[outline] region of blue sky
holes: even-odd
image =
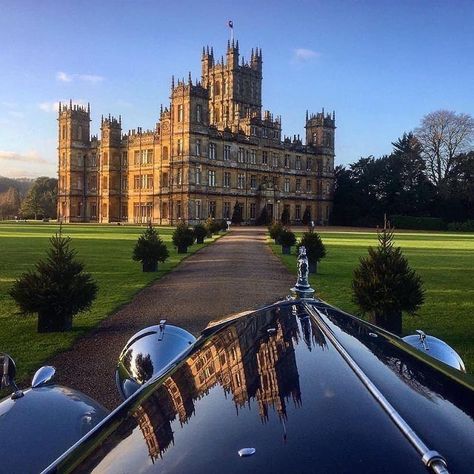
[[[158,1],[18,1],[0,0],[0,175],[9,176],[55,175],[57,130],[55,102],[70,99],[92,105],[92,132],[98,133],[101,114],[122,114],[124,130],[140,127],[152,128],[157,120],[160,104],[168,104],[171,76],[186,77],[190,70],[194,78],[200,75],[200,56],[203,45],[212,45],[216,55],[224,54],[228,35],[227,20],[233,19],[235,36],[245,57],[249,56],[251,48],[257,46],[263,49],[263,107],[282,117],[284,134],[303,134],[305,111],[337,110],[336,164],[347,164],[370,154],[378,156],[391,151],[391,142],[418,125],[423,115],[433,110],[447,109],[474,115],[474,0],[442,1],[350,1]]]

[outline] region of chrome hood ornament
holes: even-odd
[[[303,246],[299,247],[298,263],[298,276],[296,284],[291,290],[294,298],[298,299],[305,298],[313,298],[315,291],[309,284],[309,269],[308,260],[305,247]]]

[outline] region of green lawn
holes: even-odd
[[[405,232],[396,234],[395,243],[402,248],[411,265],[422,277],[426,292],[425,303],[416,317],[404,316],[403,325],[405,335],[419,328],[446,341],[456,349],[464,360],[470,373],[474,373],[474,233],[424,232]],[[351,301],[351,285],[353,269],[358,265],[359,257],[367,255],[367,247],[377,245],[376,232],[341,232],[321,231],[321,236],[327,249],[327,256],[320,263],[317,275],[311,277],[311,282],[319,297],[331,304],[354,314],[358,314],[357,306]],[[272,244],[272,248],[290,270],[296,273],[296,264],[295,255],[281,256],[281,247]]]
[[[63,225],[63,233],[72,237],[72,247],[77,250],[79,259],[85,263],[87,271],[91,271],[99,286],[98,296],[90,310],[75,317],[73,324],[73,331],[68,333],[38,334],[36,330],[36,318],[20,316],[15,303],[7,293],[16,277],[33,266],[36,261],[45,255],[49,237],[59,229],[56,224],[14,224],[0,224],[0,351],[9,353],[16,360],[19,380],[31,375],[42,363],[56,353],[70,347],[75,339],[95,326],[108,315],[130,300],[135,293],[163,275],[180,262],[186,255],[176,253],[171,241],[172,227],[159,227],[159,233],[169,248],[170,258],[163,264],[159,263],[159,271],[155,273],[142,273],[140,264],[131,260],[132,249],[139,234],[143,231],[145,227],[131,226]],[[203,245],[194,245],[188,249],[191,254],[204,246]]]

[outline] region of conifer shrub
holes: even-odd
[[[36,263],[35,270],[24,273],[16,280],[9,292],[23,313],[28,315],[37,314],[38,318],[37,330],[42,333],[47,332],[61,332],[71,330],[73,316],[90,308],[97,294],[98,287],[90,274],[84,271],[84,265],[76,259],[76,251],[70,248],[71,241],[70,237],[63,237],[61,231],[50,238],[50,246],[47,252],[47,258]]]
[[[424,301],[424,291],[421,278],[409,265],[407,260],[399,247],[394,247],[394,236],[393,229],[386,225],[383,230],[378,232],[378,248],[369,247],[368,256],[360,259],[359,266],[355,269],[352,284],[354,302],[358,305],[363,314],[368,315],[370,321],[379,326],[398,335],[402,334],[402,311],[412,315],[420,308]]]
[[[194,243],[194,234],[192,229],[184,222],[180,222],[177,226],[172,236],[172,240],[174,245],[177,249],[178,253],[187,253],[187,248]]]
[[[286,228],[284,228],[280,234],[279,237],[279,243],[281,244],[282,248],[282,254],[290,254],[291,252],[291,247],[295,245],[296,241],[296,237],[294,233],[290,230]]]
[[[204,240],[208,235],[208,229],[202,224],[198,224],[194,226],[193,231],[194,237],[196,240],[197,244],[201,244],[205,241]]]
[[[290,216],[288,208],[285,207],[282,212],[281,219],[281,223],[285,226],[290,224]]]
[[[281,222],[275,221],[268,227],[270,238],[274,239],[276,245],[277,244],[279,243],[279,237],[281,233],[284,229],[284,227]]]
[[[169,256],[169,252],[165,244],[159,236],[155,228],[149,223],[148,227],[138,239],[133,251],[132,259],[136,261],[141,261],[143,272],[155,272],[158,268],[158,262],[164,262]]]
[[[322,241],[321,237],[318,233],[313,231],[310,231],[303,234],[300,241],[297,246],[298,251],[301,246],[305,247],[309,265],[309,273],[317,273],[317,265],[320,260],[326,256],[326,249]]]

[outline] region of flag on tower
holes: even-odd
[[[228,25],[232,30],[233,26],[233,21],[231,20],[228,21]]]

